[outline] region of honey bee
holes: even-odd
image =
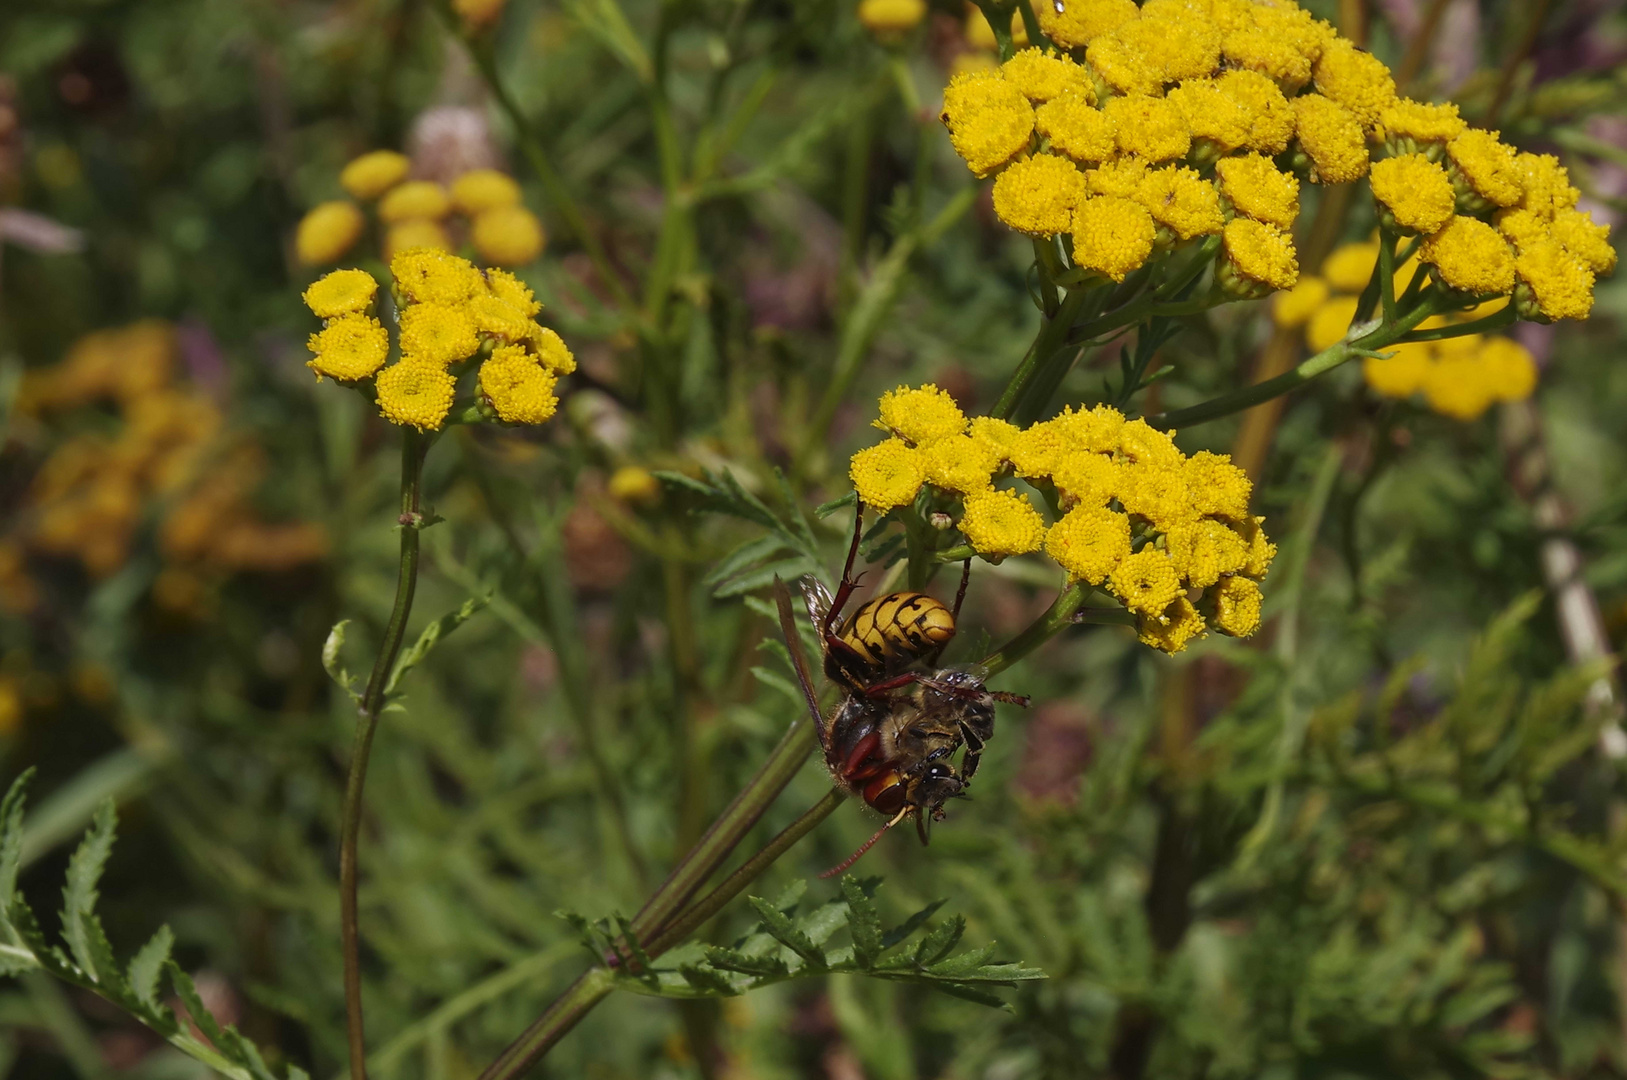
[[[895,592],[867,601],[840,623],[841,612],[859,582],[851,575],[862,531],[863,505],[859,506],[853,541],[835,598],[813,577],[802,578],[801,589],[810,619],[819,635],[826,677],[844,690],[844,698],[828,716],[821,710],[801,651],[788,589],[778,582],[776,596],[784,634],[834,782],[890,819],[870,841],[831,874],[843,871],[890,827],[913,815],[922,844],[928,841],[930,822],[944,818],[944,803],[965,793],[994,729],[996,701],[1027,706],[1027,697],[986,689],[980,668],[937,666],[941,654],[956,633],[956,622],[969,580],[970,560],[966,562],[953,608],[921,592]],[[959,770],[951,758],[964,745],[965,753]]]

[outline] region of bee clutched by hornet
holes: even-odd
[[[820,641],[824,674],[844,694],[828,715],[821,707],[800,643],[789,589],[776,579],[776,602],[789,653],[835,784],[890,819],[846,861],[822,876],[843,872],[890,828],[913,815],[922,844],[928,843],[930,822],[943,820],[945,802],[964,795],[994,729],[996,701],[1027,707],[1028,697],[986,689],[982,670],[974,666],[938,666],[943,652],[956,633],[956,624],[969,582],[971,559],[966,560],[953,607],[917,590],[893,592],[861,603],[844,622],[842,614],[860,581],[853,573],[863,531],[863,503],[856,503],[855,530],[835,597],[811,574],[799,582],[809,617]],[[965,751],[958,769],[952,757],[963,746]]]

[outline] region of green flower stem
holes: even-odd
[[[1075,621],[1075,616],[1091,588],[1082,582],[1075,582],[1061,592],[1048,610],[1027,628],[981,662],[990,678],[1006,670]]]
[[[1393,324],[1381,325],[1355,341],[1341,341],[1318,353],[1281,375],[1240,389],[1188,408],[1147,418],[1150,424],[1163,429],[1182,428],[1226,416],[1290,392],[1352,359],[1401,341],[1421,322],[1444,309],[1444,299],[1438,292],[1430,291],[1424,294],[1419,305]]]
[[[528,1029],[481,1073],[479,1080],[509,1080],[523,1074],[614,989],[615,976],[606,966],[596,965],[581,973],[571,984]]]
[[[358,849],[363,790],[370,752],[388,680],[402,644],[415,593],[419,562],[420,532],[425,523],[421,508],[421,477],[428,440],[414,428],[403,427],[401,472],[400,551],[397,593],[385,636],[362,698],[342,806],[340,852],[340,921],[349,1059],[352,1080],[365,1080],[366,1060],[359,952],[360,942],[358,907]]]
[[[1513,324],[1518,319],[1516,306],[1511,299],[1508,305],[1491,315],[1475,321],[1411,332],[1399,339],[1399,343],[1411,343],[1446,339],[1497,331]]]
[[[1084,303],[1094,290],[1087,288],[1077,288],[1067,292],[1053,317],[1045,319],[1034,341],[990,414],[997,419],[1009,419],[1040,369],[1057,354],[1069,347],[1069,332]]]
[[[938,563],[961,562],[978,554],[975,548],[968,544],[963,544],[937,553],[934,557]]]

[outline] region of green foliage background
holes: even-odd
[[[540,435],[460,431],[434,446],[425,481],[435,511],[412,633],[474,600],[483,604],[417,664],[383,722],[368,782],[361,895],[372,1072],[378,1077],[474,1077],[592,958],[581,948],[631,913],[755,769],[800,709],[757,568],[837,570],[848,517],[810,512],[845,493],[845,464],[885,388],[935,379],[986,410],[1032,335],[1028,244],[995,223],[931,115],[960,7],[938,3],[925,29],[894,53],[870,40],[845,2],[514,0],[483,44],[629,287],[643,288],[654,328],[637,341],[619,321],[444,19],[422,0],[270,3],[263,0],[17,0],[0,11],[0,58],[22,126],[15,175],[0,199],[86,231],[83,254],[4,249],[0,354],[9,395],[19,371],[52,363],[85,331],[157,315],[206,333],[225,364],[230,425],[257,438],[276,468],[256,498],[268,516],[323,522],[334,548],[321,567],[223,580],[206,620],[177,622],[150,599],[163,560],[149,537],[111,578],[41,564],[42,610],[0,618],[0,670],[30,689],[25,716],[0,742],[4,779],[34,767],[29,824],[13,852],[17,887],[53,941],[65,876],[69,963],[82,969],[94,893],[112,950],[127,958],[167,923],[180,968],[267,1061],[333,1077],[345,1060],[334,851],[354,708],[322,670],[330,626],[351,619],[337,661],[366,670],[395,587],[396,436],[356,398],[310,380],[291,229],[357,152],[403,145],[415,116],[437,103],[480,105],[553,240],[526,276],[577,355],[629,405],[579,381]],[[651,981],[631,979],[545,1060],[545,1076],[872,1077],[1616,1076],[1624,1072],[1622,778],[1595,747],[1614,713],[1583,704],[1608,669],[1568,662],[1539,552],[1548,535],[1511,483],[1494,416],[1467,425],[1367,396],[1349,367],[1292,399],[1253,501],[1284,548],[1267,583],[1269,629],[1253,642],[1211,639],[1171,660],[1116,627],[1071,629],[1001,678],[1038,708],[1002,711],[975,789],[923,847],[892,834],[855,871],[885,879],[796,885],[841,860],[875,825],[846,805],[750,888],[774,903],[732,904]],[[1627,288],[1604,281],[1590,322],[1557,328],[1536,402],[1588,584],[1617,635],[1627,606],[1627,377],[1616,370]],[[1471,119],[1491,102],[1500,66],[1537,19],[1500,126],[1510,143],[1563,151],[1578,176],[1620,169],[1624,152],[1594,120],[1623,107],[1622,67],[1588,66],[1575,41],[1623,34],[1619,10],[1497,2],[1481,6],[1477,73],[1453,93]],[[89,993],[20,963],[0,988],[0,1076],[182,1078],[207,1071]],[[970,971],[1009,961],[1044,972],[988,1007],[909,982],[820,972],[821,964],[877,972],[875,935],[942,898],[920,964],[964,921]],[[1242,382],[1269,328],[1257,303],[1194,324],[1166,347],[1163,404],[1179,408]],[[783,521],[799,506],[812,524],[751,564],[719,561],[773,529],[674,482],[649,506],[610,500],[603,478],[624,466],[732,476]],[[1026,626],[1058,587],[1052,571],[1015,560],[976,571],[956,661]],[[14,426],[0,453],[0,512],[12,513],[58,434]],[[689,178],[663,192],[658,128],[641,65],[663,79]],[[830,787],[810,763],[751,835],[752,851]],[[88,862],[111,824],[103,800],[117,800],[123,834],[101,877],[70,859],[76,834],[95,823]],[[741,969],[812,925],[826,935],[781,975]],[[1110,368],[1082,363],[1056,401],[1100,401]],[[1371,47],[1393,64],[1405,46],[1382,10],[1368,9]],[[1181,433],[1184,450],[1230,448],[1234,419]],[[1357,207],[1345,235],[1366,236],[1372,211]],[[833,393],[829,442],[816,421]]]

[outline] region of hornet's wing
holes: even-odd
[[[786,646],[801,689],[822,744],[824,740],[823,716],[802,647],[802,643],[796,624],[789,590],[783,581],[775,576],[774,593]],[[805,597],[808,587],[804,586]]]

